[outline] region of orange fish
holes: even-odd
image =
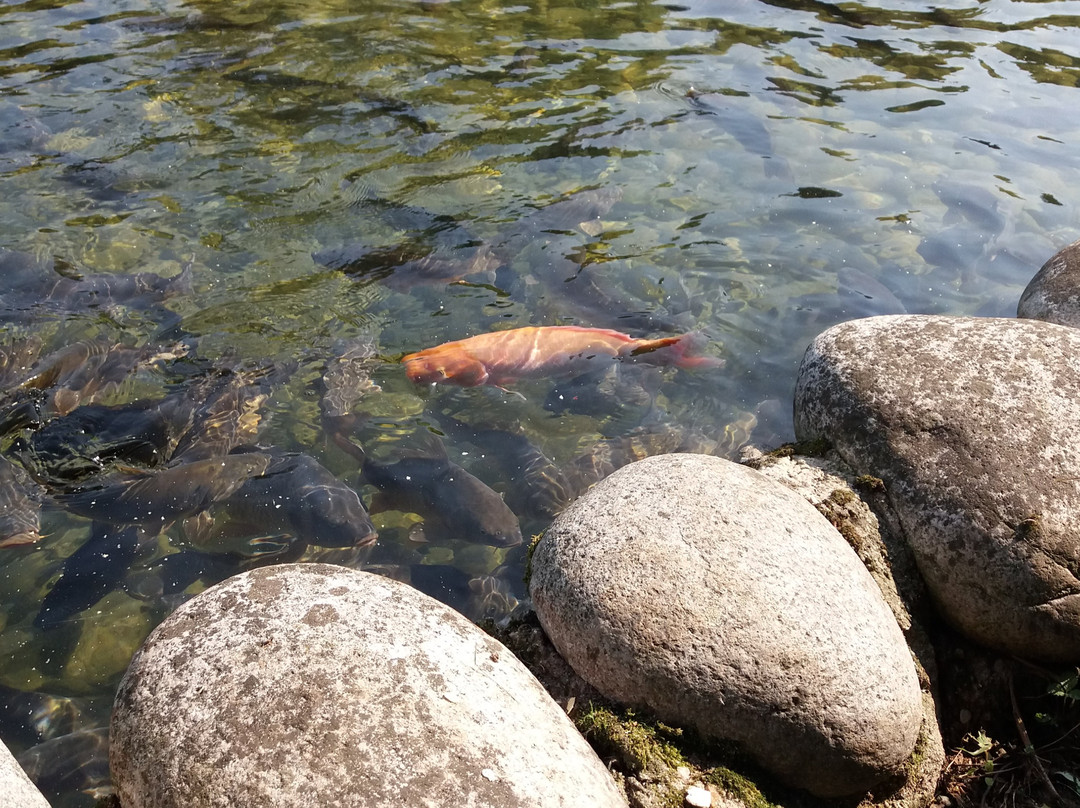
[[[538,378],[585,372],[619,361],[641,361],[653,364],[673,364],[683,368],[721,366],[723,361],[714,358],[687,355],[699,340],[698,335],[692,334],[655,339],[636,339],[615,330],[572,326],[528,327],[482,334],[461,340],[446,343],[405,356],[402,360],[409,378],[416,383],[433,383],[446,382],[462,386],[494,385],[501,386],[522,378]]]

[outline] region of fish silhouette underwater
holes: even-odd
[[[102,522],[94,522],[88,539],[65,561],[61,575],[47,594],[34,621],[34,625],[41,630],[50,631],[60,627],[91,607],[119,587],[129,567],[148,541],[136,525],[117,526]]]
[[[439,414],[437,418],[439,425],[450,435],[480,448],[480,455],[494,465],[501,479],[507,483],[506,502],[515,514],[543,519],[552,519],[567,506],[571,499],[567,482],[558,466],[526,435],[520,424],[497,427],[482,427],[469,424],[445,414]]]
[[[288,537],[282,548],[294,542],[334,548],[367,547],[376,541],[377,533],[361,500],[354,490],[341,481],[313,457],[304,453],[240,447],[229,457],[267,454],[271,462],[261,473],[247,477],[236,490],[190,520],[185,520],[184,529],[188,539],[197,545],[213,544],[215,519],[223,522],[229,530],[243,525],[242,535],[256,537],[248,543],[252,549],[269,551],[275,544],[274,537]]]
[[[441,442],[429,436],[417,436],[425,448],[415,451],[398,452],[396,460],[389,462],[372,459],[363,448],[349,439],[345,434],[340,433],[334,438],[344,450],[360,461],[361,479],[379,490],[371,503],[370,512],[393,510],[414,513],[422,517],[424,540],[439,543],[452,539],[468,541],[496,547],[514,547],[523,543],[519,520],[500,495],[478,478],[450,460]]]
[[[426,540],[440,543],[448,539],[460,539],[498,547],[513,547],[522,544],[522,536],[518,520],[499,494],[461,467],[442,456],[405,456],[393,462],[366,461],[361,469],[363,478],[379,490],[380,495],[371,507],[377,510],[400,510],[415,513],[423,517]]]

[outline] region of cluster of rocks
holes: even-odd
[[[618,783],[566,715],[578,698],[608,699],[710,742],[723,742],[784,783],[820,798],[848,797],[896,807],[929,805],[944,762],[933,642],[919,615],[934,614],[980,645],[1027,659],[1074,664],[1080,655],[1080,345],[1080,241],[1049,261],[1023,296],[1017,320],[907,315],[870,318],[836,325],[813,340],[800,368],[795,397],[796,437],[831,450],[821,459],[750,454],[742,465],[707,455],[672,454],[639,460],[604,479],[556,519],[531,556],[530,596],[544,633],[573,672],[547,691],[510,650],[447,607],[391,579],[323,564],[283,564],[238,575],[188,601],[154,631],[133,660],[118,692],[111,730],[113,778],[122,806],[300,805],[624,806],[662,804]],[[676,801],[696,805],[732,805],[732,790],[677,765]]]
[[[1080,241],[1050,260],[1025,292],[1018,320],[902,315],[855,320],[830,328],[813,340],[801,364],[794,400],[796,436],[803,446],[829,447],[829,463],[753,458],[756,470],[710,457],[675,455],[646,459],[607,478],[558,518],[534,551],[531,592],[539,621],[561,655],[603,695],[709,738],[733,741],[774,776],[823,798],[866,794],[897,805],[927,805],[945,760],[935,704],[936,667],[932,644],[911,613],[932,611],[971,641],[1021,659],[1073,664],[1080,661],[1080,475],[1080,335],[1080,253]],[[857,506],[856,488],[863,488],[883,519],[877,530]]]

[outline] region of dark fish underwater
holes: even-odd
[[[418,456],[402,458],[394,462],[379,462],[367,459],[362,468],[362,478],[379,490],[378,510],[399,510],[418,514],[425,519],[424,532],[429,541],[457,539],[502,547],[512,547],[521,544],[522,536],[518,519],[499,494],[473,475],[445,457]]]

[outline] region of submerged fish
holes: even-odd
[[[77,728],[88,705],[87,701],[36,691],[23,691],[0,684],[0,736],[6,744],[27,747],[71,732]]]
[[[837,271],[838,286],[837,293],[838,303],[850,318],[865,317],[882,314],[904,314],[908,313],[904,304],[895,294],[878,279],[852,267],[843,267]]]
[[[0,457],[0,547],[9,547],[34,543],[40,539],[40,503],[45,490],[37,485],[22,468],[3,457]]]
[[[281,552],[254,555],[231,552],[206,552],[201,550],[185,549],[165,555],[138,569],[130,572],[123,581],[123,589],[130,597],[144,601],[162,601],[173,606],[185,599],[184,591],[197,582],[213,585],[231,576],[256,567],[273,563],[290,563],[300,560],[307,548],[303,543],[294,543]]]
[[[720,366],[720,359],[690,354],[700,340],[695,333],[657,339],[636,339],[617,331],[575,326],[549,326],[545,327],[528,327],[488,333],[444,344],[405,356],[402,360],[409,378],[416,383],[433,383],[446,382],[463,386],[491,385],[502,386],[522,378],[539,378],[586,372],[599,369],[616,361],[640,361],[652,364],[671,364],[686,368]]]
[[[190,261],[177,275],[165,277],[149,272],[131,274],[83,273],[64,261],[51,258],[38,258],[32,254],[0,249],[0,273],[5,279],[5,291],[0,296],[0,319],[29,319],[42,309],[64,312],[83,312],[89,309],[121,305],[146,309],[170,297],[190,291],[193,265]]]
[[[370,375],[379,362],[377,342],[372,337],[356,339],[338,346],[335,356],[327,360],[322,380],[323,393],[320,399],[320,409],[324,418],[337,419],[353,414],[353,406],[366,396],[380,390]]]
[[[773,152],[771,137],[768,131],[758,118],[734,103],[730,97],[719,93],[709,93],[690,88],[686,96],[699,111],[715,116],[726,131],[746,150],[763,158],[765,176],[785,180],[791,180],[790,166],[787,161]]]
[[[104,358],[114,351],[122,351],[125,357],[132,356],[130,348],[102,339],[75,342],[48,354],[35,364],[30,373],[19,382],[20,390],[43,390],[56,386],[82,382],[89,375],[86,371],[88,365],[93,365],[92,370],[96,370],[104,362]],[[134,366],[135,361],[133,357],[130,365]]]
[[[416,589],[452,607],[473,621],[492,620],[498,622],[508,617],[518,607],[518,601],[506,580],[492,575],[472,577],[458,568],[448,565],[415,564],[410,567],[408,582]]]
[[[392,288],[405,289],[424,284],[451,284],[468,277],[491,278],[501,263],[489,245],[483,243],[478,247],[458,248],[456,254],[449,252],[424,253],[418,245],[404,244],[386,248],[373,249],[360,245],[352,245],[313,254],[314,261],[331,269],[342,270],[350,276],[381,281]]]
[[[249,526],[249,533],[256,537],[289,535],[303,543],[329,547],[355,547],[373,544],[377,537],[373,524],[357,493],[336,477],[313,457],[300,453],[271,453],[270,465],[260,474],[249,477],[230,495],[216,504],[211,513],[214,517]],[[210,541],[209,532],[204,531],[202,537],[194,539],[198,545]],[[246,453],[233,456],[244,457]]]
[[[265,472],[272,459],[265,453],[253,452],[191,462],[137,475],[121,481],[57,495],[55,499],[73,513],[113,524],[156,524],[160,526],[179,518],[195,515],[232,494],[249,478]]]
[[[187,347],[180,343],[164,346],[131,347],[99,339],[75,342],[44,357],[25,375],[14,389],[14,400],[0,411],[0,434],[19,428],[38,425],[57,415],[66,415],[82,404],[88,404],[115,390],[137,368],[186,355]]]
[[[558,381],[545,398],[543,408],[557,415],[565,412],[602,418],[601,431],[606,435],[622,434],[640,425],[653,408],[660,381],[658,369],[619,363],[611,367]]]
[[[661,423],[638,429],[626,436],[599,441],[588,450],[573,460],[562,470],[575,496],[579,496],[595,484],[623,466],[649,456],[677,452],[711,454],[715,449],[717,443],[697,432],[669,424]]]
[[[623,189],[616,185],[607,185],[564,194],[523,219],[518,225],[518,235],[527,238],[535,238],[537,234],[580,231],[593,236],[601,229],[595,226],[622,199]]]
[[[367,458],[363,451],[350,440],[349,435],[357,424],[364,419],[364,415],[356,410],[357,404],[368,395],[382,390],[371,378],[371,373],[378,362],[377,343],[373,337],[360,337],[337,346],[336,355],[327,361],[323,375],[320,381],[321,393],[319,404],[322,425],[328,438],[362,463]]]
[[[23,338],[14,338],[6,345],[0,348],[0,392],[6,391],[10,387],[26,376],[32,366],[39,356],[43,346],[41,340],[34,336]]]
[[[429,540],[460,539],[500,547],[514,547],[523,541],[518,520],[499,494],[477,478],[445,457],[404,457],[396,462],[382,463],[368,459],[363,463],[362,472],[364,479],[380,491],[382,508],[415,513],[423,517],[425,535]]]
[[[960,222],[966,222],[973,234],[977,234],[977,240],[984,243],[994,239],[1002,234],[1008,222],[1007,217],[999,210],[999,194],[984,185],[959,181],[950,178],[937,180],[930,186],[947,209],[942,220],[945,225],[953,226]]]
[[[40,478],[67,483],[79,481],[104,470],[113,463],[151,467],[164,464],[170,457],[179,435],[187,425],[190,417],[158,401],[142,401],[116,406],[93,404],[80,406],[67,415],[54,419],[30,436],[29,440],[13,443],[16,455]]]
[[[55,806],[63,796],[81,792],[100,799],[113,794],[109,769],[109,747],[108,726],[92,729],[83,729],[53,738],[28,749],[16,758],[19,764],[36,786]]]
[[[511,296],[534,312],[552,304],[560,317],[572,313],[576,319],[596,325],[624,329],[676,333],[687,330],[680,313],[668,310],[656,300],[647,301],[625,287],[615,274],[592,271],[611,260],[611,242],[620,234],[603,220],[622,195],[622,189],[614,184],[565,194],[520,219],[493,243],[495,254],[505,266],[514,263],[524,249],[531,269],[522,284],[509,277],[498,284],[509,289]]]
[[[172,457],[185,463],[225,456],[237,446],[256,440],[261,423],[260,408],[268,397],[260,382],[266,371],[262,369],[234,371],[227,370],[202,379],[185,391],[183,400],[192,410],[190,427],[179,437]],[[185,404],[177,404],[182,410]]]
[[[561,470],[529,439],[520,426],[505,428],[487,428],[470,425],[450,416],[439,416],[439,424],[457,440],[464,440],[482,449],[485,458],[495,464],[508,484],[507,499],[514,513],[551,519],[563,510],[571,500],[570,487]]]
[[[144,601],[155,601],[180,594],[197,581],[205,581],[211,585],[243,570],[253,558],[233,553],[213,553],[185,549],[159,558],[144,568],[133,572],[126,576],[123,582],[123,589],[130,597]]]
[[[120,586],[131,564],[137,558],[142,541],[142,535],[136,526],[117,526],[95,521],[92,527],[89,538],[65,561],[61,575],[47,594],[34,621],[35,627],[47,631],[55,629],[91,607]]]
[[[121,304],[132,305],[137,303],[144,307],[177,295],[190,292],[193,263],[188,262],[178,275],[165,277],[149,272],[130,274],[103,274],[85,275],[74,279],[62,277],[53,283],[46,295],[46,301],[60,304],[66,311],[84,311],[91,308]]]

